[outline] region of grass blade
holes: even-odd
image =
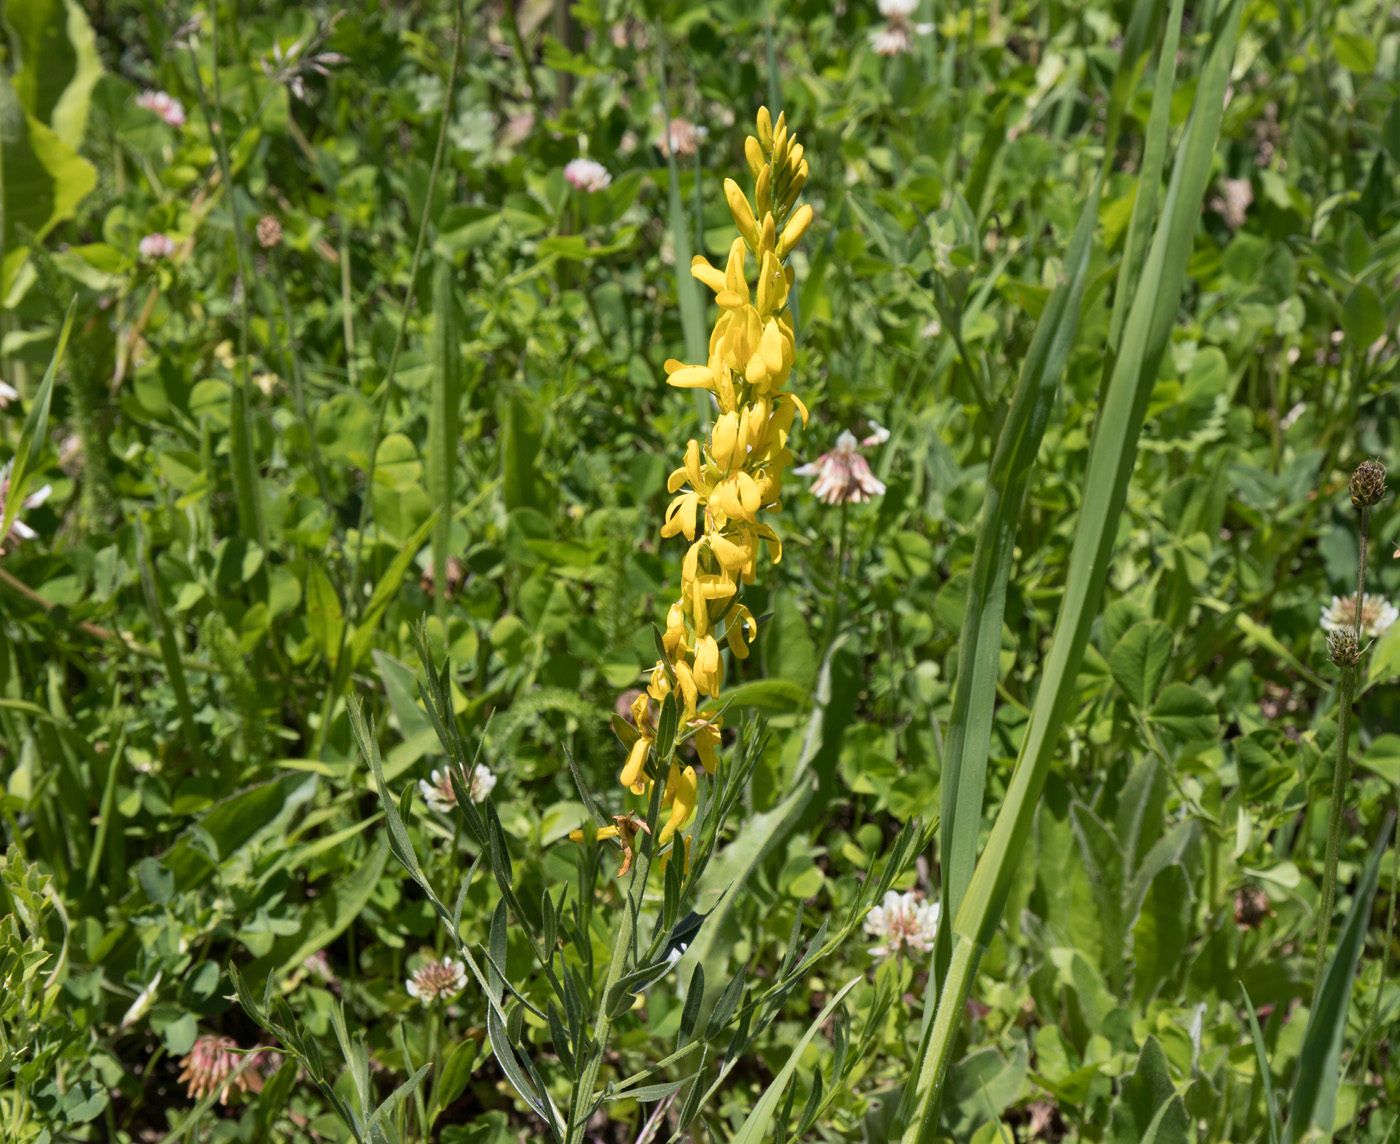
[[[850,980],[831,998],[791,1052],[784,1066],[766,1089],[732,1140],[731,1144],[759,1144],[769,1134],[780,1099],[795,1073],[807,1046],[851,990],[864,979],[862,975]]]
[[[139,574],[152,624],[156,629],[161,656],[174,696],[183,734],[192,764],[201,773],[205,768],[205,761],[178,645],[158,596],[144,527],[139,517],[136,518],[136,533]]]
[[[9,483],[3,499],[3,517],[0,521],[0,543],[7,537],[24,500],[30,476],[31,461],[42,448],[45,440],[56,372],[64,353],[71,330],[77,299],[76,294],[69,305],[55,349],[29,410],[17,445],[10,472]]]
[[[434,582],[434,611],[445,626],[448,612],[447,567],[452,519],[453,470],[455,466],[460,394],[460,350],[458,313],[453,287],[453,266],[448,259],[440,257],[435,264],[433,284],[433,304],[432,373],[427,454],[428,466],[427,479],[430,501],[437,513],[432,535],[432,555]]]
[[[1241,990],[1245,1001],[1250,1022],[1251,1033],[1265,1097],[1270,1144],[1279,1144],[1278,1129],[1279,1120],[1277,1102],[1273,1087],[1267,1052],[1256,1011],[1246,989],[1241,981]]]
[[[1349,1012],[1353,981],[1363,946],[1381,866],[1393,822],[1393,813],[1382,827],[1363,874],[1334,953],[1325,970],[1322,985],[1308,1020],[1298,1061],[1298,1072],[1282,1144],[1292,1144],[1317,1124],[1326,1136],[1332,1130],[1337,1092],[1341,1078],[1341,1050]]]
[[[1197,88],[1194,107],[1173,172],[1163,211],[1124,330],[1123,349],[1115,365],[1091,443],[1084,493],[1060,613],[1018,762],[984,853],[953,923],[954,946],[947,978],[940,993],[930,1038],[906,1097],[901,1130],[905,1144],[934,1140],[939,1098],[979,954],[996,931],[1055,749],[1105,582],[1148,401],[1175,317],[1223,110],[1223,96],[1233,60],[1239,17],[1239,2],[1231,2],[1217,22]]]

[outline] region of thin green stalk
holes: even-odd
[[[457,422],[460,399],[460,350],[452,263],[439,257],[434,268],[433,297],[432,375],[430,404],[427,476],[431,503],[438,513],[432,533],[432,556],[434,580],[434,610],[446,633],[448,613],[448,557],[452,520],[453,481],[458,433]]]
[[[843,501],[840,510],[840,519],[836,557],[836,565],[822,653],[817,662],[822,662],[835,637],[840,613],[841,591],[847,543],[849,504]]]
[[[192,73],[207,128],[214,143],[222,180],[230,204],[238,279],[243,295],[239,308],[240,367],[231,396],[230,429],[233,472],[240,527],[265,549],[267,541],[256,468],[249,411],[252,403],[249,364],[248,306],[250,292],[254,286],[249,270],[251,260],[246,249],[246,240],[223,123],[219,69],[218,4],[213,2],[209,8],[210,24],[211,73],[213,89],[212,104],[201,74],[197,52],[191,51]]]
[[[304,373],[297,348],[293,314],[286,288],[281,263],[274,250],[268,251],[273,263],[273,277],[287,329],[287,342],[286,357],[289,363],[294,400],[299,418],[308,437],[308,447],[314,475],[331,523],[335,525],[338,519],[326,472],[317,442],[306,398]]]
[[[347,381],[352,391],[358,387],[357,368],[355,357],[355,341],[350,239],[350,228],[348,219],[342,215],[340,222],[340,264],[342,316],[343,335],[345,344]]]
[[[156,627],[161,655],[174,696],[182,730],[191,761],[200,772],[204,769],[204,760],[197,726],[178,646],[158,597],[144,526],[138,516],[136,532],[139,573],[152,624]]]

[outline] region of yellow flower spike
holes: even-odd
[[[665,845],[673,837],[677,830],[687,823],[698,803],[698,782],[694,768],[689,766],[683,769],[673,763],[667,785],[667,793],[670,797],[670,817],[657,836],[657,845]]]
[[[752,207],[744,193],[732,179],[725,179],[724,189],[734,222],[741,235],[750,246],[756,249],[758,244],[758,226]]]
[[[733,180],[724,180],[724,193],[738,232],[722,269],[700,255],[691,260],[691,275],[711,290],[719,307],[704,364],[667,360],[665,370],[669,386],[708,390],[719,407],[708,433],[688,442],[683,464],[668,475],[669,500],[661,526],[662,537],[685,536],[679,597],[670,604],[661,641],[662,658],[651,673],[648,695],[634,710],[635,728],[618,719],[619,734],[630,750],[621,778],[627,788],[643,794],[651,782],[645,771],[657,732],[651,701],[662,703],[671,695],[683,708],[684,726],[706,772],[716,770],[721,736],[717,711],[696,712],[701,696],[718,697],[724,682],[723,642],[737,659],[746,657],[757,634],[757,620],[737,597],[742,584],[753,584],[763,544],[772,563],[781,560],[782,544],[763,514],[779,512],[783,472],[793,461],[787,442],[799,412],[805,425],[809,410],[786,388],[797,350],[789,304],[795,273],[786,260],[811,225],[811,209],[792,210],[808,174],[808,160],[780,114],[775,124],[765,108],[756,115],[756,136],[745,139],[745,157],[755,184],[751,200]],[[670,812],[660,858],[664,865],[696,803],[696,769],[669,758],[657,761],[669,770],[662,799]],[[749,252],[756,257],[756,279],[746,276]],[[624,841],[634,838],[638,824],[620,827]],[[684,838],[687,866],[691,842]]]
[[[755,178],[759,178],[763,169],[767,168],[767,162],[758,139],[750,136],[745,139],[745,154],[751,176]]]
[[[777,254],[779,258],[786,258],[804,235],[813,218],[813,211],[810,205],[804,204],[795,210],[787,223],[777,246]]]
[[[599,827],[594,838],[600,841],[611,839],[619,836],[621,832],[618,825]],[[571,830],[568,836],[571,841],[579,843],[585,841],[585,833],[583,829]]]

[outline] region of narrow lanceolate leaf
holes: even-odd
[[[200,737],[180,655],[179,647],[165,611],[160,602],[150,560],[144,527],[138,516],[136,533],[139,573],[151,620],[157,632],[161,655],[174,696],[184,738],[192,760],[197,768],[202,768],[204,759],[200,743]]]
[[[768,1134],[784,1091],[793,1078],[805,1050],[816,1034],[832,1015],[845,997],[864,977],[857,977],[848,982],[831,998],[790,1054],[786,1063],[765,1091],[738,1132],[732,1139],[732,1144],[759,1144]]]
[[[1226,5],[1216,23],[1158,225],[1125,324],[1121,346],[1093,434],[1080,512],[1059,617],[1015,770],[986,847],[953,923],[953,952],[928,1039],[901,1112],[899,1130],[906,1144],[935,1139],[938,1102],[978,958],[998,927],[1067,710],[1075,694],[1075,681],[1105,582],[1150,393],[1174,323],[1223,110],[1223,96],[1233,60],[1239,15],[1238,0]]]
[[[43,449],[57,370],[63,356],[71,330],[77,299],[75,295],[68,308],[55,349],[29,410],[17,444],[11,468],[8,489],[3,501],[3,517],[0,521],[0,543],[7,537],[28,492],[33,458]]]
[[[460,398],[460,348],[458,313],[453,287],[453,266],[447,258],[439,258],[435,266],[433,284],[432,382],[428,434],[428,489],[430,500],[438,515],[433,531],[432,546],[435,613],[444,623],[447,615],[447,568],[452,518],[453,475],[458,435],[458,418]]]
[[[1375,843],[1332,958],[1327,965],[1316,1001],[1309,1017],[1298,1062],[1298,1071],[1282,1144],[1290,1144],[1303,1139],[1314,1124],[1327,1136],[1333,1128],[1337,1091],[1341,1081],[1341,1053],[1352,993],[1352,983],[1363,946],[1379,876],[1379,870],[1394,819],[1392,815],[1385,823]]]
[[[250,411],[248,407],[247,394],[249,387],[244,382],[233,385],[230,392],[230,447],[232,470],[239,527],[245,537],[256,540],[261,547],[266,547]],[[246,361],[239,364],[239,368],[246,371]]]

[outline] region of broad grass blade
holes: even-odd
[[[1326,1137],[1332,1131],[1337,1093],[1341,1078],[1341,1050],[1348,1019],[1353,980],[1364,943],[1380,869],[1394,819],[1393,815],[1386,821],[1372,851],[1335,950],[1325,969],[1322,985],[1307,1024],[1298,1063],[1298,1072],[1282,1144],[1290,1144],[1304,1137],[1315,1124]]]
[[[1233,0],[1217,19],[1163,210],[1124,329],[1122,350],[1115,364],[1091,443],[1084,493],[1060,614],[1015,771],[986,847],[953,923],[954,947],[947,978],[942,987],[927,1050],[923,1052],[900,1118],[905,1144],[935,1139],[938,1101],[979,955],[996,931],[1056,746],[1106,578],[1147,404],[1175,317],[1223,110],[1223,97],[1233,61],[1239,18],[1239,0]]]

